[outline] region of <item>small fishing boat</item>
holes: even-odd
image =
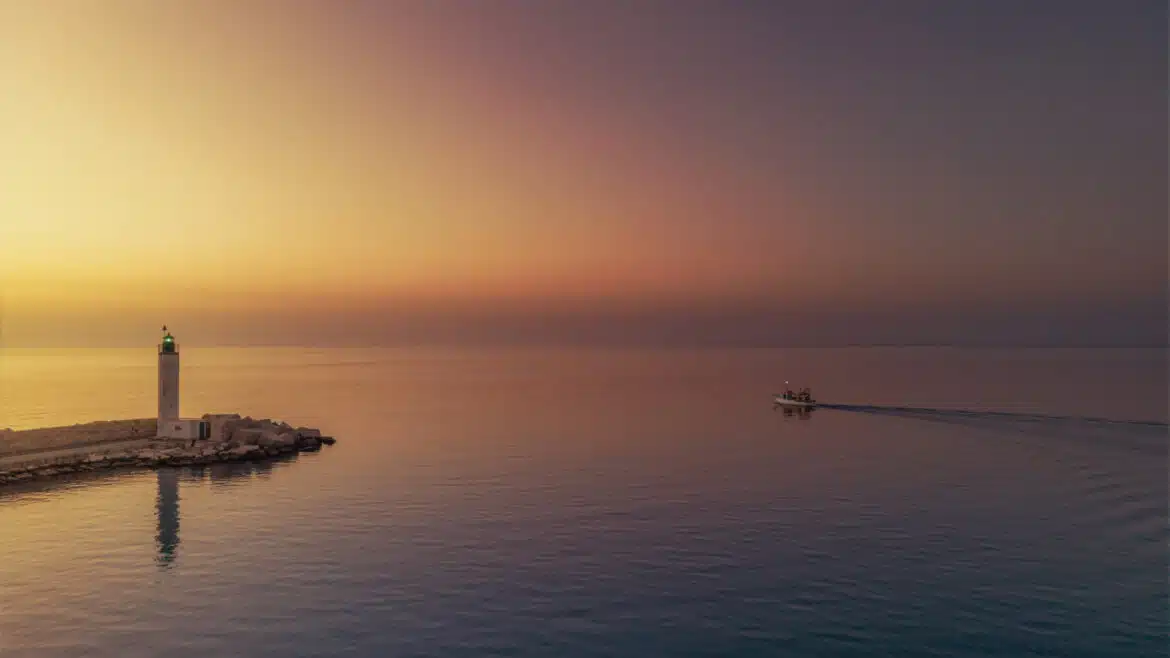
[[[813,397],[809,388],[804,388],[797,392],[787,389],[786,392],[774,394],[774,407],[780,407],[802,409],[812,408],[816,406],[816,401]]]

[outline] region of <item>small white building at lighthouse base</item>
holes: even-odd
[[[210,422],[200,419],[159,419],[157,434],[158,438],[198,440],[211,438]]]

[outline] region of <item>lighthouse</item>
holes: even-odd
[[[162,438],[190,440],[206,439],[210,437],[209,423],[201,419],[182,419],[179,414],[180,408],[179,386],[180,376],[179,347],[164,324],[163,330],[165,334],[158,348],[158,408],[157,437]]]
[[[168,421],[172,422],[179,419],[179,374],[180,370],[179,355],[179,350],[174,338],[166,329],[165,324],[163,330],[165,334],[158,348],[158,421],[160,429]]]

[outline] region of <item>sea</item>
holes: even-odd
[[[891,348],[686,350],[678,349],[203,348],[183,346],[181,410],[185,416],[234,412],[323,429],[338,445],[271,463],[118,472],[0,489],[0,654],[3,658],[547,656],[569,657],[832,656],[1166,656],[1168,641],[1167,351],[1163,349],[1025,349]],[[0,352],[0,427],[26,428],[155,415],[156,354],[147,349],[6,349]],[[772,396],[786,386],[809,387],[823,406],[803,415],[772,408]]]

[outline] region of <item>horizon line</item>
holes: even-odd
[[[806,343],[772,344],[664,343],[658,344],[622,343],[558,342],[512,343],[500,342],[459,342],[353,343],[314,344],[309,343],[273,342],[253,343],[211,342],[198,344],[198,349],[239,348],[359,349],[585,349],[608,350],[755,350],[778,349],[847,349],[904,348],[989,349],[1170,349],[1170,342],[1158,343],[1124,343],[1094,342],[1061,344],[1057,343],[1007,343],[871,342],[815,344]],[[155,349],[155,344],[141,346],[116,344],[88,345],[44,344],[5,345],[0,343],[0,349]]]

